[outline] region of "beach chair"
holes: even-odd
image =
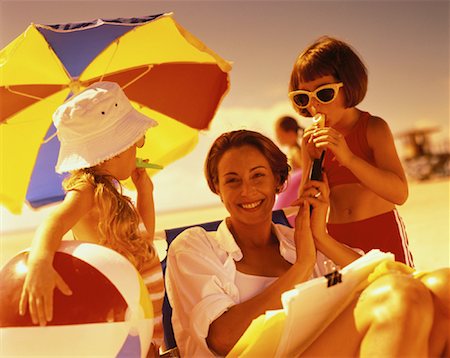
[[[440,144],[436,143],[432,144],[431,135],[440,131],[441,127],[432,126],[423,128],[414,128],[397,134],[396,137],[402,139],[403,145],[403,157],[404,167],[408,177],[422,181],[438,177],[446,177],[450,176],[450,153],[448,145],[448,139]]]
[[[172,315],[172,310],[166,294],[165,295],[162,311],[163,315],[163,320],[164,336],[167,353],[165,353],[161,356],[168,357],[172,357],[177,356],[176,353],[170,353],[176,350],[177,345],[175,339],[172,327],[171,319]],[[216,221],[169,229],[165,230],[165,235],[167,243],[167,250],[170,246],[170,245],[177,236],[186,229],[195,226],[200,226],[209,231],[216,231],[222,220]],[[281,224],[291,227],[284,211],[280,209],[280,210],[273,211],[272,220],[274,223]],[[161,262],[163,273],[165,275],[167,263],[165,258]]]

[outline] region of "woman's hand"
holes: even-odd
[[[50,261],[42,261],[38,263],[28,265],[28,272],[22,290],[19,306],[19,311],[20,315],[25,315],[28,307],[33,324],[44,326],[53,319],[53,301],[54,289],[57,288],[65,295],[71,295],[72,291],[62,278],[54,269]]]
[[[343,267],[347,265],[359,257],[360,255],[347,246],[335,240],[327,233],[326,226],[326,221],[329,204],[329,188],[326,174],[324,173],[323,178],[324,182],[316,181],[310,181],[305,184],[305,189],[301,197],[296,201],[301,203],[308,208],[308,215],[312,206],[310,224],[310,230],[312,234],[315,248],[337,264]],[[296,220],[296,225],[299,223]]]
[[[299,211],[295,220],[295,230],[294,237],[296,246],[297,260],[310,260],[315,263],[316,259],[316,250],[311,229],[310,222],[310,217],[309,206],[307,202],[303,201],[300,205]]]
[[[304,186],[302,196],[298,199],[307,203],[314,210],[312,210],[310,223],[311,229],[314,239],[324,238],[327,234],[326,229],[326,221],[329,205],[329,194],[330,192],[326,173],[323,173],[323,181],[308,181]]]
[[[315,130],[311,135],[311,140],[315,147],[316,148],[321,151],[325,149],[329,149],[333,153],[335,158],[341,165],[346,166],[348,162],[353,158],[353,154],[349,148],[346,141],[344,136],[338,131],[330,127]]]

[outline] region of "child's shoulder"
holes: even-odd
[[[74,185],[68,188],[67,187],[67,192],[75,191],[83,195],[94,195],[95,190],[95,186],[87,181],[79,181]]]
[[[62,214],[68,215],[80,218],[86,214],[91,211],[95,204],[95,197],[93,188],[88,185],[78,185],[68,190],[66,188],[66,194],[64,199],[62,203],[57,207],[56,211]]]
[[[370,114],[371,113],[366,112],[364,114],[363,112],[362,118],[366,118],[368,128],[373,128],[375,129],[381,127],[385,127],[385,126],[389,127],[387,122],[382,118],[378,116]]]
[[[77,184],[71,187],[67,188],[66,189],[66,199],[72,198],[76,198],[77,201],[81,200],[86,201],[93,202],[95,195],[95,188],[91,183],[87,182],[78,182]]]
[[[382,118],[378,116],[369,115],[367,122],[367,138],[369,143],[375,144],[379,144],[379,141],[385,140],[388,137],[393,137],[388,123]]]

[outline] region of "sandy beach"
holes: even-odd
[[[446,178],[422,183],[410,183],[410,194],[406,203],[398,209],[404,220],[409,238],[411,249],[414,256],[416,267],[421,270],[427,270],[446,266],[450,266],[450,232],[449,228],[450,180]],[[222,219],[226,214],[225,209],[221,206],[161,213],[157,215],[156,230],[160,231],[164,229],[217,220]],[[15,254],[29,246],[33,235],[33,231],[24,231],[20,232],[10,232],[1,234],[0,249],[0,262],[2,266]]]
[[[450,214],[449,210],[450,202],[450,182],[448,178],[422,183],[411,183],[409,197],[406,203],[398,209],[405,223],[411,248],[417,268],[425,270],[447,266],[446,267],[450,266]]]

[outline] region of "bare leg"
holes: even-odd
[[[433,325],[430,336],[429,345],[429,357],[450,357],[450,269],[445,268],[429,273],[420,278],[430,291],[433,299],[434,307],[434,314]]]
[[[366,357],[425,357],[428,353],[428,338],[431,330],[433,313],[433,305],[430,293],[422,282],[406,275],[400,274],[390,274],[381,277],[367,287],[361,294],[318,338],[302,355],[306,357],[322,357],[326,356],[343,357],[359,356]]]

